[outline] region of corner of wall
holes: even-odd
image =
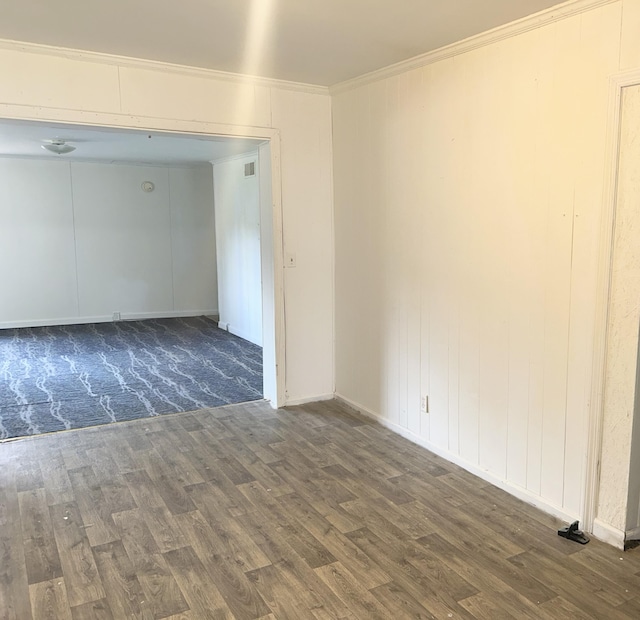
[[[599,540],[615,547],[620,550],[624,550],[625,538],[625,532],[614,527],[597,518],[594,521],[592,531],[592,535]]]

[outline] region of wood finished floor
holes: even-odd
[[[624,554],[594,540],[584,547],[557,537],[558,522],[381,427],[353,416],[333,402],[275,411],[259,402],[0,444],[0,619],[5,620],[118,620],[127,618],[189,620],[228,618],[245,619],[347,619],[456,618],[498,620],[505,618],[614,620],[640,617],[640,554],[635,550]]]

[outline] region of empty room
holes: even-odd
[[[14,266],[3,280],[0,343],[3,358],[0,415],[0,438],[5,439],[262,399],[262,384],[259,192],[256,143],[248,140],[189,138],[164,134],[104,131],[59,125],[7,123],[1,124],[0,173],[4,190],[1,263]],[[252,175],[244,176],[244,165],[252,166]]]
[[[167,3],[7,0],[0,16],[0,620],[436,618],[627,619],[640,617],[640,406],[637,401],[640,318],[640,0],[431,0],[423,2],[259,0]],[[237,400],[206,377],[224,377],[250,392]]]

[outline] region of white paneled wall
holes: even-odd
[[[166,313],[173,309],[173,293],[168,169],[164,168],[74,163],[71,167],[76,236],[79,302],[81,317],[109,317],[116,311],[128,315],[136,315],[152,312]],[[142,190],[141,183],[148,180],[155,185],[155,191],[148,193]]]
[[[0,311],[0,327],[112,320],[115,311],[125,318],[217,313],[217,303],[213,195],[210,165],[190,169],[4,158],[0,160],[0,181],[5,197],[0,203],[0,262],[3,266]],[[153,192],[145,193],[140,184],[149,180],[156,186]]]
[[[169,168],[169,185],[171,212],[171,237],[173,281],[174,311],[187,312],[196,309],[218,309],[217,290],[217,276],[214,209],[204,207],[212,205],[213,197],[211,166],[207,165],[203,167]]]
[[[258,152],[246,156],[214,163],[213,170],[214,183],[219,313],[221,327],[258,345],[262,345],[262,310],[260,210]],[[245,164],[254,163],[256,175],[245,177]]]
[[[336,367],[338,395],[413,438],[556,514],[569,517],[580,514],[584,480],[597,263],[597,237],[602,195],[608,76],[618,69],[621,4],[611,4],[464,54],[335,95],[334,102],[334,157],[336,232]],[[429,413],[420,411],[423,396],[428,396]]]
[[[73,221],[71,198],[70,169],[68,163],[4,159],[0,158],[0,274],[0,325],[22,321],[29,323],[48,317],[64,317],[77,316],[78,308]]]
[[[324,205],[332,205],[331,144],[331,103],[329,99],[294,91],[272,89],[272,123],[280,129],[282,148],[282,183],[284,255],[295,256],[295,267],[285,267],[287,390],[290,402],[333,397],[334,388],[334,360],[333,213]]]

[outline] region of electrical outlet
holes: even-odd
[[[121,319],[121,313],[119,312],[114,312],[113,315],[113,321],[120,321]]]
[[[424,413],[429,413],[429,406],[428,395],[424,395],[421,399],[421,411]]]

